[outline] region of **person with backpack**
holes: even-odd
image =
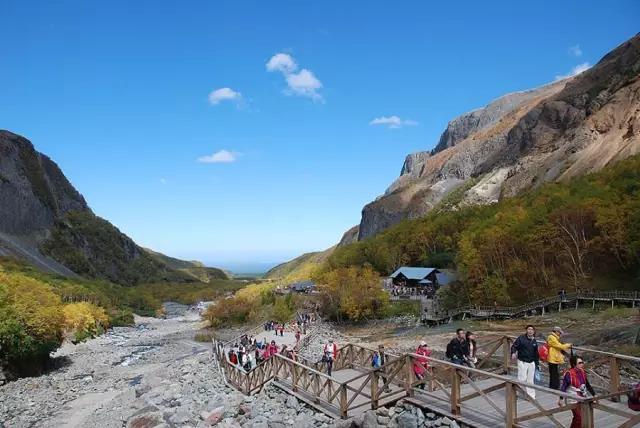
[[[595,392],[593,388],[590,384],[587,377],[584,360],[580,357],[572,355],[569,360],[571,368],[564,373],[562,381],[561,391],[579,397],[587,397],[587,391],[591,396],[595,397]],[[579,406],[571,409],[573,414],[572,422],[570,428],[582,428],[581,410]],[[563,402],[562,396],[558,401],[558,406],[562,406]],[[564,401],[566,405],[566,399]]]
[[[518,373],[518,381],[534,384],[535,371],[539,369],[539,364],[538,345],[535,336],[535,329],[533,325],[527,325],[525,334],[518,337],[514,342],[511,348],[511,356],[514,361],[517,357]],[[526,392],[531,398],[535,399],[535,389],[527,387]]]
[[[627,401],[629,409],[636,411],[640,411],[640,383],[633,385],[629,385],[630,389],[627,395],[628,401]]]
[[[547,361],[548,362],[550,379],[549,388],[557,390],[560,389],[560,385],[559,366],[565,363],[564,353],[572,347],[572,343],[561,343],[560,338],[564,333],[560,327],[555,326],[547,339],[547,345],[549,349],[549,353]]]
[[[378,348],[378,351],[374,351],[372,359],[372,367],[375,369],[380,369],[379,372],[381,378],[383,382],[384,388],[384,392],[392,392],[387,382],[387,378],[385,375],[385,368],[383,367],[386,362],[386,358],[384,345],[380,344]]]
[[[332,369],[333,363],[337,356],[337,345],[333,341],[333,339],[329,339],[328,343],[325,344],[323,348],[323,354],[322,361],[327,364],[327,372],[328,376],[331,376]]]
[[[452,363],[460,365],[466,365],[465,360],[465,350],[467,345],[465,338],[465,331],[460,328],[456,330],[456,336],[451,340],[447,346],[446,351],[446,356]]]

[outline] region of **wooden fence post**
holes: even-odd
[[[374,370],[371,374],[370,383],[371,381],[371,409],[375,411],[378,407],[378,401],[379,403],[378,396],[378,383],[379,379],[378,372]]]
[[[594,417],[593,412],[592,401],[584,401],[586,402],[579,403],[580,407],[581,416],[582,424],[582,428],[594,428]]]
[[[292,390],[296,393],[298,389],[297,385],[298,381],[298,373],[296,369],[296,365],[291,363],[292,377]]]
[[[609,392],[613,394],[619,392],[620,388],[620,379],[619,364],[617,358],[614,356],[610,356],[610,379]],[[619,401],[619,397],[617,396],[612,397],[612,401],[617,402]]]
[[[415,375],[413,369],[412,359],[410,355],[407,355],[404,362],[405,366],[405,378],[406,376],[405,388],[406,396],[410,397],[414,397],[413,384],[415,380]]]
[[[510,343],[510,338],[504,336],[502,340],[503,340],[503,364],[504,374],[507,375],[509,374],[509,365],[511,356]]]
[[[354,354],[353,356],[354,350],[353,345],[350,344],[349,347],[349,368],[352,369],[354,368]]]
[[[460,385],[461,381],[460,376],[457,369],[453,368],[452,370],[451,389],[451,393],[450,397],[451,403],[451,413],[455,415],[460,415],[460,404],[459,400],[460,396]]]
[[[341,418],[346,420],[348,411],[347,407],[348,399],[346,383],[341,385],[340,400],[340,406]]]
[[[506,397],[505,395],[506,403],[506,414],[505,425],[507,428],[511,428],[516,425],[517,411],[517,401],[516,386],[508,381],[505,385],[506,391]]]
[[[317,373],[313,373],[314,379],[314,402],[319,404],[320,400],[320,394],[321,396],[320,387],[320,377]]]

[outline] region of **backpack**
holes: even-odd
[[[549,351],[549,347],[547,343],[545,343],[540,346],[537,347],[538,351],[538,355],[540,360],[546,362],[548,361]]]
[[[380,361],[380,357],[381,356],[377,355],[372,358],[371,365],[373,368],[377,368],[381,366]]]
[[[628,402],[628,407],[632,410],[636,411],[640,411],[640,383],[639,383],[634,386],[632,391],[627,392]]]

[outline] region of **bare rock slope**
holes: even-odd
[[[80,275],[105,279],[125,285],[164,280],[183,281],[197,281],[194,277],[171,267],[158,256],[153,256],[107,221],[97,216],[91,211],[83,197],[67,179],[55,162],[35,149],[32,143],[25,138],[8,131],[0,130],[0,256],[10,256],[26,261],[42,270],[66,276]]]
[[[401,175],[384,194],[363,208],[358,239],[368,238],[405,219],[422,217],[455,189],[464,189],[459,204],[476,204],[489,203],[527,191],[545,182],[561,180],[596,171],[609,164],[640,152],[640,35],[636,35],[606,55],[593,67],[577,76],[528,91],[509,94],[494,101],[485,107],[463,115],[451,121],[433,150],[408,155],[401,170]]]

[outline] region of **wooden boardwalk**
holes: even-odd
[[[403,399],[432,412],[448,416],[470,426],[486,428],[506,427],[550,427],[557,428],[569,426],[572,418],[571,409],[580,407],[583,417],[583,427],[628,428],[640,425],[640,413],[628,410],[626,399],[627,386],[640,380],[640,358],[581,348],[574,348],[588,363],[589,375],[597,392],[598,400],[591,398],[578,398],[541,386],[519,382],[514,376],[516,372],[510,359],[510,347],[514,339],[505,335],[487,343],[479,349],[481,359],[476,370],[433,358],[427,358],[429,370],[424,380],[416,379],[413,369],[415,362],[425,361],[423,357],[413,354],[395,355],[387,353],[387,363],[381,368],[371,369],[372,350],[352,344],[342,346],[335,361],[332,376],[327,375],[324,363],[299,359],[295,361],[278,354],[247,373],[227,361],[225,344],[214,343],[214,355],[228,383],[248,395],[259,391],[269,382],[335,418],[346,418],[356,416],[367,410],[390,404]],[[527,386],[536,390],[536,398],[532,399],[524,391]],[[557,405],[558,397],[569,398],[569,404],[561,407]],[[289,340],[285,333],[285,342]]]
[[[611,291],[609,292],[579,292],[553,296],[528,303],[523,305],[506,307],[502,306],[471,306],[461,307],[440,313],[423,313],[422,317],[424,321],[436,323],[448,322],[456,318],[464,318],[468,317],[481,319],[492,318],[513,318],[525,316],[533,311],[537,311],[543,314],[551,308],[559,310],[574,308],[578,308],[581,303],[589,305],[595,310],[596,303],[606,302],[614,306],[618,304],[628,305],[634,308],[640,306],[640,291]],[[420,300],[423,296],[407,296],[411,300]],[[402,296],[398,296],[393,300],[402,300]]]

